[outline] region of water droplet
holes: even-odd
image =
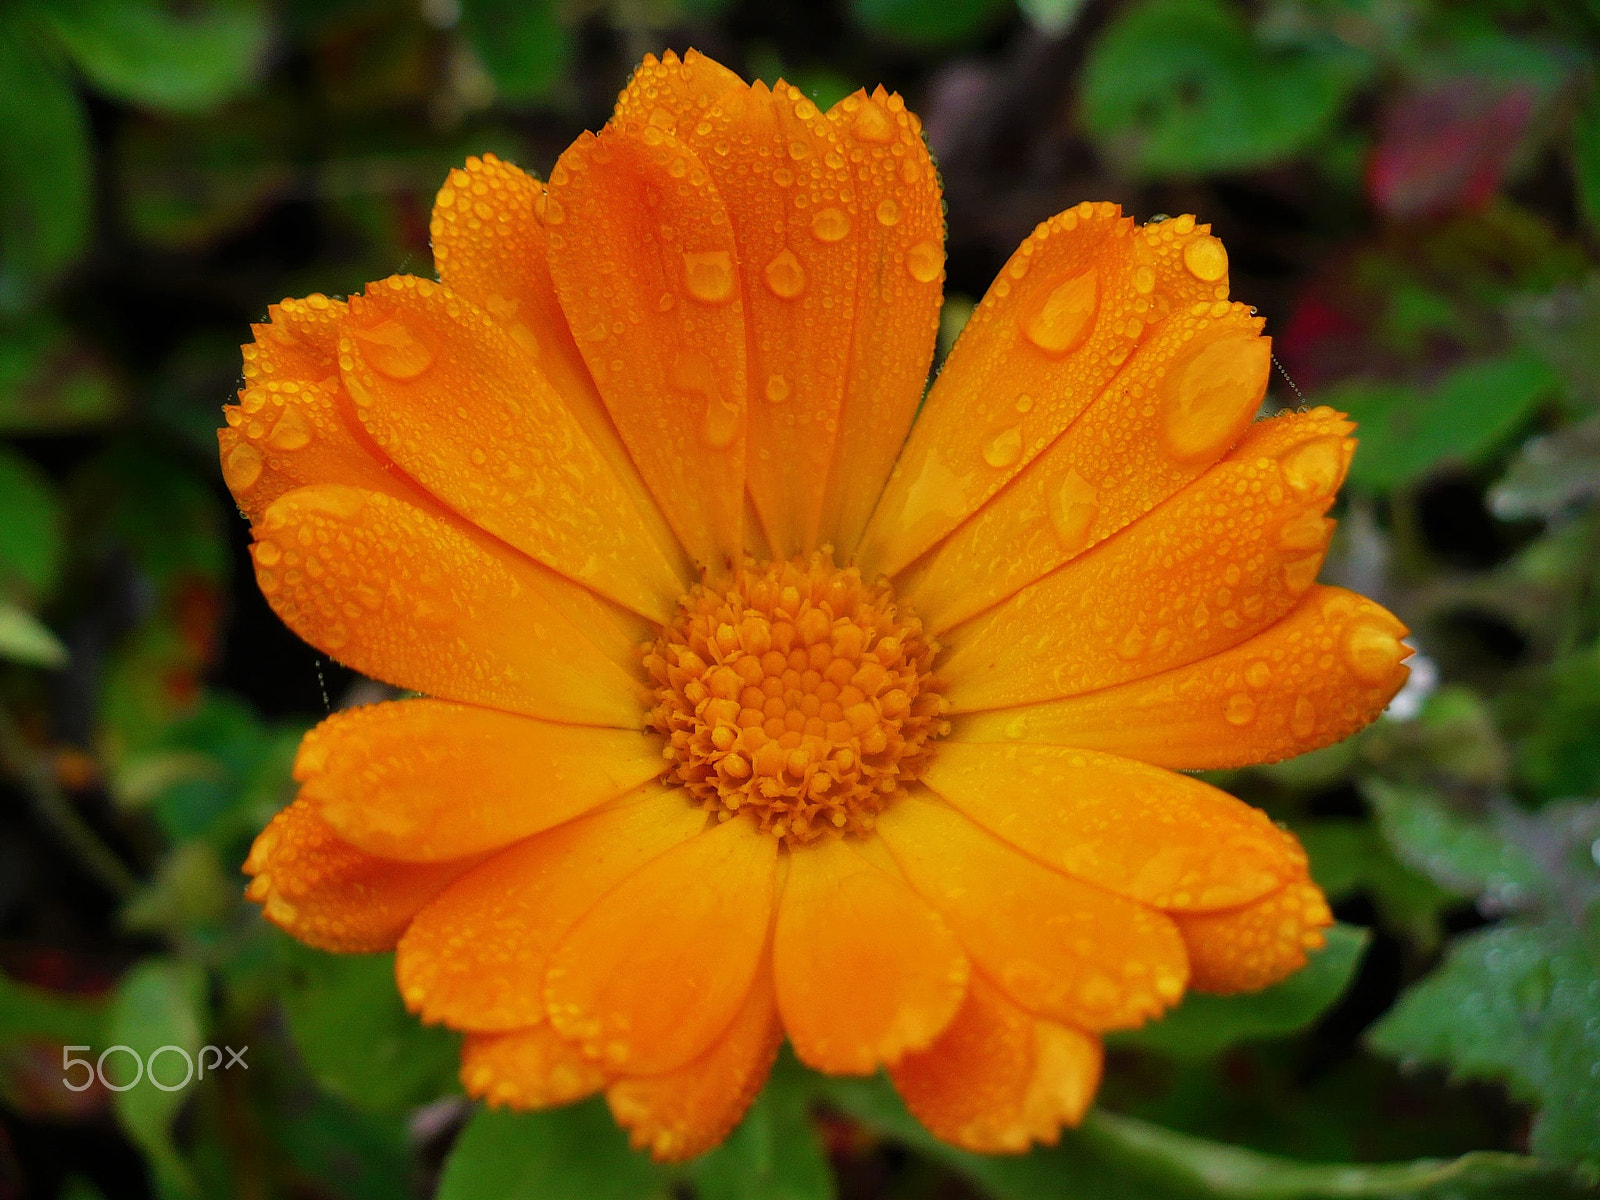
[[[282,558],[282,550],[275,542],[268,540],[261,540],[254,545],[254,555],[257,563],[269,567],[275,566]]]
[[[766,266],[764,274],[769,289],[780,298],[793,299],[802,293],[806,285],[806,277],[802,265],[791,250],[783,249]]]
[[[852,127],[855,136],[865,142],[880,144],[889,142],[893,138],[894,126],[891,117],[874,99],[868,99],[857,112]]]
[[[1168,449],[1180,462],[1214,457],[1230,446],[1257,410],[1266,387],[1271,360],[1269,340],[1241,332],[1209,343],[1169,377],[1165,389],[1164,438]]]
[[[1279,532],[1278,543],[1284,549],[1306,551],[1320,549],[1326,544],[1330,523],[1314,510],[1305,510],[1285,521]]]
[[[1014,406],[1017,412],[1025,414],[1031,410],[1034,404],[1032,397],[1026,394],[1022,394],[1017,397]]]
[[[1149,295],[1154,289],[1156,278],[1153,268],[1148,265],[1141,265],[1135,270],[1133,278],[1135,289],[1141,295]]]
[[[1143,630],[1136,626],[1132,626],[1117,645],[1116,650],[1117,655],[1126,661],[1133,661],[1138,659],[1146,652],[1147,638]]]
[[[1405,654],[1405,648],[1392,632],[1374,624],[1359,622],[1348,631],[1344,640],[1344,655],[1351,670],[1359,679],[1371,685],[1387,681],[1396,665]]]
[[[1022,319],[1022,331],[1030,343],[1047,354],[1064,355],[1077,347],[1088,334],[1097,305],[1098,281],[1095,271],[1085,271],[1056,285],[1037,308]]]
[[[1077,554],[1087,543],[1091,527],[1097,511],[1097,491],[1084,480],[1075,469],[1070,469],[1050,494],[1048,507],[1051,524],[1067,555]]]
[[[409,326],[398,318],[391,318],[369,327],[352,327],[351,332],[367,363],[376,371],[398,382],[406,382],[418,378],[433,365],[435,358],[432,348]]]
[[[812,222],[812,232],[817,239],[826,243],[837,243],[849,234],[851,227],[850,217],[838,207],[829,206],[818,211],[814,216]]]
[[[1232,725],[1243,726],[1252,722],[1256,715],[1256,701],[1246,693],[1236,693],[1229,698],[1224,709],[1225,719]]]
[[[291,405],[286,408],[266,439],[268,446],[279,451],[290,452],[303,448],[312,441],[312,430],[303,410],[297,405]]]
[[[1307,738],[1313,733],[1316,723],[1315,708],[1306,696],[1300,696],[1296,701],[1291,718],[1291,731],[1298,738]]]
[[[263,472],[264,460],[260,451],[255,446],[241,441],[231,449],[223,460],[223,473],[225,482],[231,491],[236,494],[247,492],[257,484]]]
[[[733,442],[739,426],[740,413],[738,407],[729,403],[714,395],[708,399],[702,424],[701,434],[706,445],[714,449],[725,448]]]
[[[991,466],[997,468],[1008,467],[1017,461],[1022,451],[1022,436],[1020,426],[1012,426],[1002,431],[991,439],[983,448],[983,458]]]
[[[768,377],[765,387],[764,393],[768,401],[775,404],[780,404],[787,400],[791,393],[791,386],[782,374],[773,374]]]
[[[1260,689],[1267,686],[1271,678],[1271,670],[1266,662],[1259,660],[1250,664],[1245,673],[1246,682],[1253,688]]]
[[[886,197],[877,205],[876,214],[878,222],[887,227],[891,227],[897,224],[902,216],[899,204],[891,197]]]
[[[1295,560],[1285,565],[1283,575],[1286,586],[1295,595],[1307,590],[1314,583],[1321,566],[1322,553],[1314,553],[1303,558]]]
[[[685,252],[683,256],[686,286],[691,296],[705,303],[721,303],[731,299],[734,289],[734,274],[730,255],[727,251],[718,250],[702,252]]]
[[[1281,459],[1281,467],[1289,486],[1302,496],[1319,499],[1331,493],[1337,484],[1342,469],[1343,453],[1343,439],[1336,435],[1312,440],[1293,449]]]
[[[1008,721],[1004,729],[1004,733],[1007,738],[1014,740],[1018,740],[1024,737],[1028,728],[1028,721],[1025,715],[1019,714]]]
[[[1209,235],[1202,235],[1189,243],[1184,249],[1183,256],[1185,265],[1192,275],[1203,282],[1214,283],[1222,279],[1228,270],[1228,256],[1221,241]]]
[[[912,246],[906,253],[906,262],[907,270],[916,281],[923,283],[931,283],[938,279],[944,264],[944,251],[938,243],[931,241],[925,241]]]

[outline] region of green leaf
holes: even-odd
[[[1523,734],[1515,742],[1517,774],[1539,795],[1547,798],[1600,794],[1600,641],[1563,658],[1543,672],[1529,691],[1508,696],[1507,712]],[[1583,553],[1593,553],[1586,544]]]
[[[1226,997],[1189,993],[1179,1007],[1154,1024],[1116,1037],[1114,1041],[1187,1059],[1207,1058],[1242,1040],[1288,1036],[1308,1026],[1339,999],[1355,973],[1371,939],[1369,930],[1338,924],[1327,932],[1327,945],[1309,957],[1307,966],[1277,985],[1252,994]]]
[[[505,98],[515,101],[535,100],[546,96],[562,76],[571,52],[570,38],[552,0],[461,0],[461,29]]]
[[[256,0],[209,0],[180,4],[160,0],[39,0],[40,9],[76,63],[99,89],[119,98],[152,107],[181,111],[201,110],[247,88],[263,67],[269,34],[267,12]]]
[[[1313,878],[1333,901],[1364,891],[1370,895],[1386,922],[1405,931],[1425,948],[1439,941],[1439,916],[1456,899],[1426,876],[1402,864],[1369,821],[1326,819],[1295,824],[1294,830],[1311,859]]]
[[[1402,861],[1423,872],[1444,888],[1467,897],[1487,892],[1501,907],[1521,904],[1542,888],[1541,869],[1525,851],[1489,824],[1468,819],[1451,811],[1439,795],[1425,788],[1403,786],[1377,779],[1366,779],[1360,786],[1376,812],[1381,830]]]
[[[775,1066],[771,1077],[740,1125],[724,1143],[694,1163],[692,1174],[699,1200],[831,1200],[836,1193],[832,1172],[810,1117],[809,1077],[787,1052]]]
[[[51,630],[25,610],[0,600],[0,658],[29,665],[55,669],[66,665],[69,658],[68,651]]]
[[[119,983],[112,1003],[105,1033],[107,1046],[126,1046],[147,1066],[155,1052],[168,1045],[180,1048],[195,1063],[205,1035],[205,976],[195,965],[168,959],[148,959],[133,968]],[[153,1075],[148,1069],[138,1083],[114,1095],[114,1106],[119,1120],[132,1139],[142,1148],[162,1187],[188,1196],[198,1190],[189,1168],[173,1143],[171,1126],[194,1083],[166,1091],[183,1078],[183,1055],[167,1050],[155,1058]],[[115,1082],[124,1083],[135,1074],[130,1054],[120,1050],[106,1055],[103,1070]]]
[[[1600,230],[1600,88],[1591,88],[1573,123],[1573,169],[1579,207],[1592,229]]]
[[[1179,1133],[1140,1120],[1092,1110],[1079,1130],[1064,1132],[1059,1143],[1018,1156],[979,1156],[937,1142],[911,1117],[882,1077],[871,1080],[845,1079],[819,1081],[819,1090],[852,1117],[960,1172],[996,1200],[1260,1200],[1353,1200],[1366,1197],[1503,1198],[1552,1200],[1585,1194],[1558,1169],[1518,1155],[1480,1152],[1454,1159],[1375,1164],[1301,1162]]]
[[[21,320],[0,324],[0,432],[53,432],[107,420],[116,414],[123,397],[98,357],[47,313],[38,313]],[[0,229],[0,243],[8,236]],[[0,143],[0,159],[6,147]],[[0,291],[6,285],[0,277]]]
[[[19,311],[42,285],[79,255],[88,243],[91,225],[91,159],[87,118],[79,99],[56,64],[42,57],[40,33],[17,6],[0,9],[0,314]],[[0,371],[0,413],[10,406]]]
[[[1122,10],[1096,42],[1085,69],[1082,96],[1085,124],[1107,153],[1146,175],[1191,175],[1248,168],[1278,162],[1304,152],[1329,130],[1345,99],[1371,69],[1368,59],[1333,41],[1269,49],[1258,43],[1235,8],[1218,0],[1147,0]]]
[[[1347,412],[1357,423],[1360,443],[1349,476],[1352,485],[1372,492],[1385,492],[1418,479],[1444,463],[1478,464],[1515,434],[1539,406],[1554,395],[1558,381],[1545,361],[1519,350],[1500,358],[1477,361],[1455,368],[1435,388],[1423,393],[1396,385],[1355,382],[1327,390],[1323,402]]]
[[[36,603],[48,597],[57,584],[63,555],[64,512],[54,483],[40,470],[23,457],[0,444],[0,521],[0,598],[13,597]]]
[[[442,1028],[422,1026],[404,1007],[395,982],[392,955],[331,955],[280,938],[285,968],[281,997],[291,1036],[317,1083],[353,1106],[375,1112],[400,1111],[453,1090],[459,1061],[459,1038]]]
[[[100,1045],[106,1017],[107,1003],[102,1000],[51,991],[19,982],[0,971],[0,1050],[28,1042],[41,1041],[64,1044]]]
[[[571,1107],[528,1113],[479,1109],[459,1137],[443,1171],[435,1200],[655,1200],[669,1193],[667,1174],[645,1157],[628,1149],[627,1140],[601,1101],[594,1099]]]
[[[404,1114],[366,1114],[319,1093],[307,1104],[295,1106],[286,1116],[275,1137],[295,1166],[324,1185],[317,1193],[348,1200],[393,1200],[410,1194],[411,1149]]]
[[[1369,1035],[1374,1046],[1405,1061],[1442,1064],[1463,1077],[1508,1081],[1515,1092],[1540,1106],[1531,1137],[1534,1151],[1542,1157],[1600,1169],[1600,1022],[1595,1019],[1600,990],[1600,961],[1594,927],[1582,932],[1554,918],[1538,924],[1507,923],[1457,939],[1443,966],[1407,992]]]
[[[852,0],[851,9],[855,21],[865,29],[912,46],[931,48],[955,45],[975,37],[1006,8],[1005,0],[861,0]]]

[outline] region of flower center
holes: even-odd
[[[645,662],[656,691],[650,725],[666,739],[667,777],[723,819],[747,811],[776,836],[806,843],[829,831],[853,834],[870,830],[879,814],[927,764],[934,738],[949,729],[942,717],[948,706],[930,669],[938,647],[885,584],[867,585],[855,568],[836,568],[826,551],[781,562],[741,564],[729,577],[698,583],[680,602],[681,614],[646,651]]]

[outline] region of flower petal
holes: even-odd
[[[1236,442],[1257,412],[1266,388],[1271,362],[1270,340],[1258,335],[1263,322],[1242,305],[1218,303],[1220,317],[1204,302],[1161,320],[1095,402],[1022,472],[943,542],[922,565],[903,575],[900,588],[932,631],[938,633],[997,602],[1133,522],[1205,471]]]
[[[833,125],[799,90],[781,82],[771,91],[760,83],[724,92],[694,123],[679,120],[675,133],[706,168],[731,220],[748,334],[749,411],[747,485],[774,557],[786,557],[818,546],[822,504],[833,457],[855,317],[858,273],[865,219],[858,208],[844,146]]]
[[[1170,919],[1157,911],[1044,866],[1006,845],[942,802],[906,796],[880,815],[877,830],[911,885],[947,920],[977,969],[989,976],[1012,1000],[1033,1013],[1093,1030],[1138,1026],[1179,999],[1188,973],[1182,943]]]
[[[974,713],[955,719],[951,740],[981,742],[1020,740],[1099,750],[1178,770],[1220,769],[1281,760],[1337,742],[1376,719],[1407,678],[1405,626],[1382,607],[1351,592],[1319,585],[1312,588],[1293,611],[1258,635],[1230,649],[1174,670],[1106,689],[1027,706]]]
[[[1315,414],[1297,414],[1258,423],[1229,455],[1168,501],[1085,556],[1064,565],[941,639],[952,648],[941,668],[954,712],[1019,705],[1083,693],[1180,667],[1237,645],[1277,621],[1299,602],[1315,581],[1334,523],[1324,517],[1348,462],[1353,441],[1327,432],[1327,422]],[[1306,455],[1316,458],[1315,470],[1303,470]]]
[[[544,997],[554,1026],[606,1066],[632,1074],[656,1074],[676,1069],[703,1053],[736,1017],[764,955],[774,894],[777,840],[744,819],[734,819],[672,848],[633,874],[602,899],[568,932],[551,957]]]
[[[773,965],[782,1022],[800,1060],[831,1074],[867,1074],[929,1044],[951,1020],[960,1005],[968,975],[967,959],[944,921],[904,885],[860,856],[843,840],[829,837],[792,850],[774,934]]]
[[[1188,951],[1192,971],[1191,986],[1199,991],[1224,994],[1258,990],[1283,980],[1305,965],[1308,951],[1319,948],[1326,942],[1322,930],[1334,923],[1324,896],[1315,884],[1303,877],[1248,905],[1223,912],[1173,915]]]
[[[218,432],[223,477],[240,508],[251,521],[257,521],[272,502],[290,490],[312,483],[335,483],[406,494],[415,491],[409,481],[395,475],[354,419],[353,409],[338,372],[338,329],[347,308],[344,303],[315,293],[304,299],[287,299],[269,309],[269,322],[253,326],[255,342],[243,347],[245,387],[239,391],[239,403],[224,408],[227,425]]]
[[[824,502],[820,541],[834,543],[847,559],[853,554],[909,430],[924,391],[937,336],[942,297],[944,225],[940,185],[916,116],[905,109],[902,98],[879,87],[870,95],[861,90],[835,104],[827,114],[848,151],[862,223],[854,329],[834,461]]]
[[[462,1044],[460,1077],[468,1096],[484,1100],[489,1106],[519,1109],[541,1109],[571,1103],[600,1091],[608,1082],[608,1074],[546,1024],[504,1033],[468,1033]]]
[[[749,87],[736,73],[691,48],[680,59],[675,52],[667,49],[659,60],[652,54],[646,54],[618,98],[612,120],[613,124],[638,129],[651,125],[672,131],[692,128],[717,99],[728,92]]]
[[[411,699],[337,712],[305,736],[294,769],[305,796],[342,839],[370,853],[407,861],[439,861],[495,849],[563,822],[635,788],[661,773],[658,741],[643,732],[547,722],[494,710],[428,699]]]
[[[1034,1017],[1013,1005],[980,975],[973,979],[961,1011],[936,1043],[890,1068],[890,1076],[912,1114],[939,1139],[976,1153],[1021,1153],[1035,1142],[1054,1144],[1062,1125],[1077,1125],[1087,1110],[1099,1083],[1103,1056],[1099,1040],[1075,1028]]]
[[[605,602],[515,554],[390,495],[333,484],[297,489],[273,502],[256,526],[253,553],[259,586],[276,613],[300,636],[346,665],[399,686],[469,703],[480,703],[550,719],[637,728],[644,717],[642,685],[620,664],[634,658],[645,630],[620,625]],[[587,605],[591,620],[580,627],[569,615]]]
[[[395,276],[369,286],[364,296],[352,297],[340,336],[341,374],[363,428],[401,469],[458,513],[556,571],[658,622],[669,619],[686,584],[613,468],[551,384],[538,358],[477,306],[437,284],[410,276]]]
[[[607,461],[662,547],[673,553],[677,544],[632,462],[601,399],[558,302],[550,274],[547,232],[536,213],[546,205],[545,185],[511,164],[487,153],[452,171],[435,200],[430,227],[434,261],[442,283],[486,312],[518,343],[537,358],[539,368]]]
[[[716,1145],[737,1125],[763,1086],[782,1040],[783,1031],[774,1004],[770,970],[758,970],[736,1018],[704,1054],[667,1074],[622,1077],[607,1089],[607,1100],[616,1121],[630,1130],[630,1140],[635,1149],[648,1149],[657,1160],[680,1161],[695,1157]]]
[[[683,546],[703,566],[735,560],[741,550],[747,418],[746,330],[737,255],[727,211],[698,156],[658,126],[636,133],[609,126],[596,136],[581,135],[560,158],[550,177],[545,212],[551,271],[560,302],[603,399],[635,463]]]
[[[471,1030],[506,1031],[537,1024],[545,1020],[544,979],[551,952],[567,931],[612,888],[654,858],[704,829],[705,817],[680,791],[652,784],[631,799],[528,839],[488,860],[444,891],[418,915],[398,947],[396,974],[406,1005],[425,1020]]]
[[[1116,374],[1156,320],[1177,309],[1227,296],[1226,257],[1219,242],[1189,216],[1136,230],[1115,204],[1085,202],[1042,223],[1014,254],[968,322],[934,384],[870,524],[858,558],[866,573],[897,573],[941,539],[1005,485],[1079,416]],[[1184,266],[1190,257],[1202,265],[1204,281]],[[1195,255],[1196,243],[1216,250]]]
[[[245,896],[262,905],[265,917],[307,945],[339,953],[369,953],[392,949],[416,913],[451,882],[478,862],[477,858],[426,864],[401,863],[377,858],[341,841],[308,801],[300,798],[278,813],[255,840],[243,868],[252,878]]]
[[[1298,844],[1260,811],[1203,782],[1131,760],[1059,746],[1024,744],[970,744],[946,741],[923,776],[923,783],[992,833],[1052,867],[1129,898],[1165,909],[1205,911],[1251,902],[1306,872],[1306,858]]]

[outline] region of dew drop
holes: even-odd
[[[1351,627],[1344,640],[1344,655],[1351,670],[1362,681],[1372,684],[1384,682],[1404,655],[1405,649],[1401,642],[1388,630],[1376,625],[1360,622]]]
[[[290,452],[304,448],[312,439],[312,431],[304,413],[298,405],[292,405],[286,408],[266,439],[268,446],[279,451]]]
[[[1097,491],[1083,479],[1075,469],[1069,469],[1058,485],[1050,492],[1048,508],[1051,525],[1065,552],[1069,555],[1077,554],[1087,543],[1092,525],[1097,512]]]
[[[728,403],[719,397],[714,396],[708,399],[702,423],[701,436],[706,445],[713,449],[724,449],[733,442],[738,429],[740,412],[736,406]]]
[[[1257,706],[1255,701],[1250,695],[1241,692],[1233,695],[1228,699],[1224,711],[1225,719],[1234,726],[1246,726],[1255,719]]]
[[[817,239],[826,243],[837,243],[850,233],[851,223],[849,216],[842,210],[836,207],[830,206],[817,211],[812,220],[812,232]]]
[[[997,468],[1008,467],[1017,461],[1022,451],[1022,435],[1020,426],[1012,426],[1002,431],[990,440],[983,448],[983,458],[991,466]]]
[[[1298,738],[1308,738],[1315,730],[1316,718],[1315,708],[1307,697],[1301,696],[1296,700],[1291,717],[1291,731]]]
[[[913,246],[907,251],[905,260],[908,272],[917,281],[923,283],[931,283],[939,278],[944,264],[944,252],[940,245],[932,241],[924,241]]]
[[[418,378],[434,364],[435,356],[432,348],[399,318],[390,318],[370,327],[354,327],[351,331],[366,361],[374,370],[398,382],[406,382]]]
[[[856,137],[868,143],[881,144],[889,142],[893,138],[894,126],[891,117],[876,100],[868,99],[857,112],[853,122],[852,128]]]
[[[1252,688],[1259,689],[1266,687],[1271,680],[1271,670],[1266,662],[1257,660],[1246,669],[1245,675],[1246,681]]]
[[[891,197],[886,197],[878,205],[876,211],[877,219],[881,225],[888,227],[894,227],[901,220],[901,212],[899,204]]]
[[[793,299],[802,293],[806,285],[806,277],[802,265],[791,250],[783,249],[766,266],[764,276],[769,289],[777,296],[784,299]]]
[[[1117,655],[1126,661],[1133,661],[1143,656],[1147,645],[1147,635],[1137,626],[1132,626],[1117,645],[1116,650]]]
[[[252,444],[241,442],[232,448],[223,461],[224,480],[230,490],[236,494],[247,492],[257,484],[263,472],[264,460],[260,451]]]
[[[1179,370],[1170,375],[1165,388],[1163,429],[1167,448],[1180,462],[1214,457],[1230,446],[1257,410],[1266,387],[1271,361],[1270,342],[1253,334],[1240,334],[1215,341],[1201,349]]]
[[[1305,510],[1285,521],[1279,532],[1278,539],[1279,546],[1288,550],[1309,551],[1319,549],[1326,543],[1329,526],[1328,521],[1314,510]]]
[[[692,297],[704,303],[723,303],[732,297],[734,289],[734,274],[730,254],[726,251],[717,250],[702,252],[685,252],[683,256],[686,288]]]
[[[1095,271],[1085,271],[1056,285],[1033,311],[1026,313],[1021,322],[1024,335],[1036,348],[1050,355],[1064,355],[1078,346],[1088,334],[1097,305],[1098,295],[1098,280]]]
[[[270,567],[277,565],[282,557],[281,548],[274,542],[270,540],[261,540],[254,545],[254,555],[256,562],[263,566]]]
[[[1286,564],[1283,570],[1284,581],[1291,593],[1297,595],[1309,589],[1314,582],[1320,570],[1322,559],[1322,553],[1314,553]]]
[[[1148,265],[1141,265],[1135,270],[1133,278],[1135,289],[1141,295],[1149,295],[1154,289],[1156,278],[1153,268]]]
[[[780,374],[771,374],[765,384],[764,393],[768,401],[775,404],[780,404],[787,400],[791,393],[791,386],[785,377]]]
[[[1026,394],[1022,394],[1017,397],[1014,407],[1018,413],[1025,414],[1031,410],[1034,402],[1031,396]]]
[[[1228,257],[1222,242],[1211,235],[1203,235],[1190,242],[1184,249],[1183,255],[1185,266],[1192,275],[1203,282],[1214,283],[1222,279],[1228,270]]]
[[[1343,440],[1335,435],[1310,441],[1293,449],[1281,459],[1281,467],[1288,483],[1298,494],[1310,498],[1321,498],[1331,493],[1337,484],[1342,468]]]

